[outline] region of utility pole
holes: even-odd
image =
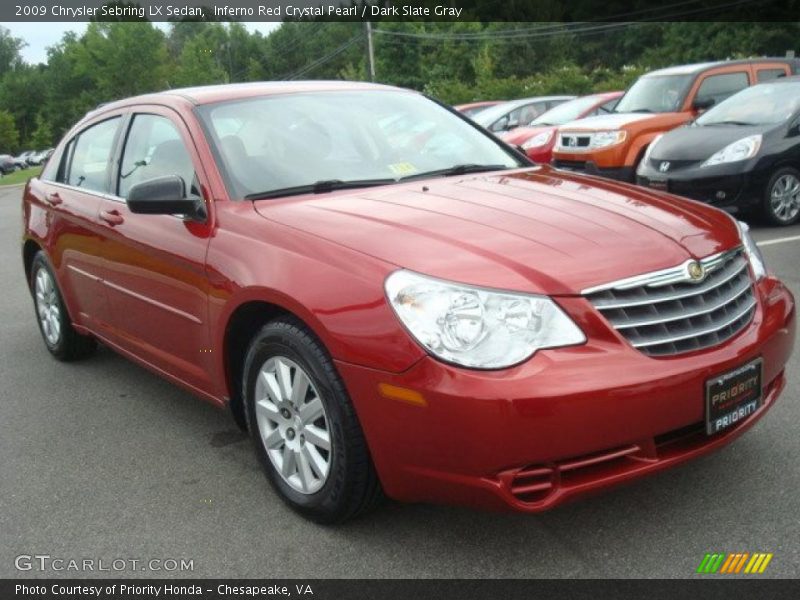
[[[371,21],[366,21],[365,23],[367,40],[367,54],[369,78],[371,82],[375,82],[375,66],[374,57],[373,34]]]

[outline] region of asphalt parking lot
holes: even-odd
[[[691,577],[706,552],[774,552],[774,557],[763,577],[800,577],[800,347],[788,367],[788,385],[779,403],[750,432],[718,453],[605,494],[540,515],[482,513],[459,508],[389,503],[377,512],[343,527],[325,528],[303,521],[279,501],[262,475],[249,441],[239,433],[229,416],[104,348],[88,361],[66,365],[51,359],[41,340],[23,278],[19,244],[21,187],[0,189],[0,316],[0,577],[43,575],[33,572],[19,573],[13,561],[20,554],[42,554],[67,558],[140,559],[193,558],[192,573],[122,571],[119,576],[272,577],[512,577]],[[774,230],[756,224],[753,229],[769,265],[800,296],[800,226]],[[76,575],[49,571],[45,576]]]

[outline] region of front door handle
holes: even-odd
[[[99,215],[100,219],[113,226],[121,224],[125,221],[123,217],[117,210],[102,210]]]
[[[56,206],[62,204],[63,200],[57,192],[50,192],[45,195],[45,200],[52,206]]]

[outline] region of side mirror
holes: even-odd
[[[694,100],[692,105],[692,109],[697,112],[706,110],[711,107],[715,104],[715,100],[712,98],[698,98]]]
[[[205,219],[205,211],[201,200],[185,198],[185,182],[180,176],[172,175],[147,180],[135,185],[130,188],[127,199],[127,204],[130,211],[136,214],[175,214],[184,215],[193,219]]]

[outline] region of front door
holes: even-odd
[[[205,260],[210,233],[209,223],[186,220],[178,215],[140,215],[129,212],[125,200],[131,188],[138,183],[167,175],[180,175],[186,183],[186,195],[199,197],[203,175],[191,137],[179,116],[168,109],[154,106],[133,113],[127,123],[118,165],[113,176],[114,196],[103,200],[99,208],[99,218],[104,227],[104,279],[113,325],[113,342],[199,391],[210,391],[210,368],[207,287]]]

